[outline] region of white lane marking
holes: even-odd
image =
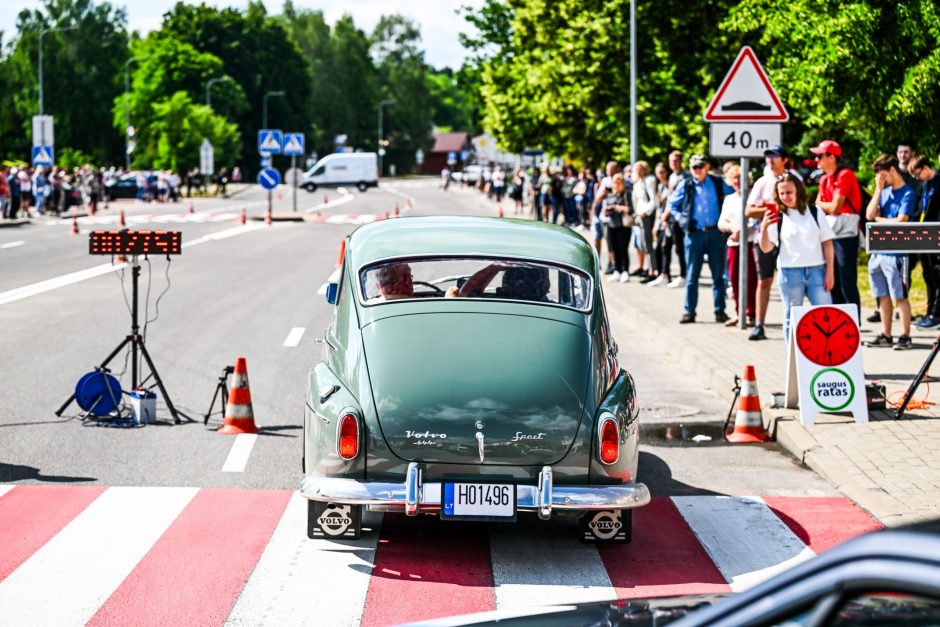
[[[42,547],[0,584],[0,607],[3,613],[3,623],[9,625],[83,625],[88,622],[162,535],[196,494],[199,488],[164,488],[112,487],[104,492],[58,534]]]
[[[336,200],[332,200],[327,203],[322,203],[304,210],[305,213],[312,213],[323,209],[341,206],[350,202],[356,197],[353,194],[349,193],[345,188],[341,187],[336,190],[340,193],[340,197]]]
[[[780,519],[759,497],[691,496],[672,498],[678,510],[733,590],[737,592],[751,587],[815,555]]]
[[[0,305],[6,304],[103,275],[119,270],[127,265],[123,263],[114,264],[106,263],[100,265],[0,293]],[[245,225],[228,229],[187,242],[183,242],[183,248],[197,245],[238,235],[262,228],[255,225]]]
[[[0,249],[6,249],[18,247],[24,245],[26,241],[15,241],[6,243],[0,245]]]
[[[2,496],[6,493],[13,489],[16,485],[0,485],[0,496]]]
[[[490,525],[490,541],[492,569],[497,609],[514,608],[537,605],[576,603],[614,599],[616,596],[605,567],[595,546],[571,541],[573,530],[567,525],[537,525],[517,525]],[[563,586],[558,582],[578,582]]]
[[[257,434],[237,434],[222,469],[222,472],[244,472],[247,463],[257,438]]]
[[[294,347],[298,346],[305,332],[305,327],[293,327],[289,333],[283,344],[284,347]]]
[[[391,185],[382,184],[378,186],[382,190],[407,200],[411,198],[408,194],[403,193]]]
[[[307,500],[295,492],[226,622],[228,626],[269,625],[314,625],[359,626],[364,608],[379,534],[375,531],[364,533],[360,539],[337,542],[326,540],[311,540],[306,537]],[[379,515],[363,513],[370,517]]]

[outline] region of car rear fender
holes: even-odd
[[[310,372],[305,400],[304,435],[304,473],[324,476],[339,476],[355,479],[365,479],[367,448],[369,429],[360,403],[326,364],[320,362]],[[338,426],[342,417],[349,412],[356,415],[359,421],[360,439],[359,453],[353,460],[345,460],[339,456],[337,449]]]
[[[639,413],[634,380],[630,374],[621,369],[617,378],[595,414],[591,431],[590,480],[592,484],[617,484],[635,481],[638,463],[639,445]],[[620,453],[617,461],[609,465],[602,463],[599,458],[598,449],[598,428],[602,416],[613,415],[617,422],[620,434]]]

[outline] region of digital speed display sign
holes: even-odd
[[[940,222],[916,222],[914,223],[867,223],[866,249],[868,252],[891,253],[940,253]]]
[[[121,256],[172,255],[178,255],[182,253],[182,233],[178,231],[134,231],[133,230],[94,231],[89,234],[89,252],[93,255]]]

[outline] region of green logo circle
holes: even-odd
[[[809,391],[815,403],[821,408],[827,411],[839,411],[851,404],[855,394],[855,388],[854,383],[849,375],[841,369],[833,368],[827,368],[819,371],[812,379],[809,386]],[[839,405],[834,405],[827,398],[824,402],[817,393],[816,385],[819,378],[824,375],[834,373],[840,375],[848,385],[847,401]]]

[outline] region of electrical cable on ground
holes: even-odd
[[[920,399],[911,399],[905,409],[911,410],[928,409],[936,404],[925,399],[929,398],[930,391],[930,386],[929,381],[925,381],[924,384],[926,389],[923,395]],[[886,401],[888,406],[898,409],[903,401],[903,397],[907,390],[898,390],[888,395]]]

